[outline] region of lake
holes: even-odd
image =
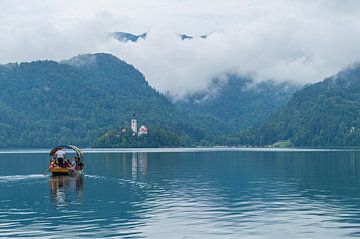
[[[0,237],[61,238],[251,238],[341,238],[360,237],[360,152],[348,150],[285,150],[249,149],[164,149],[113,150],[85,150],[85,175],[81,177],[52,177],[43,174],[46,170],[49,159],[47,150],[19,151],[0,151]]]

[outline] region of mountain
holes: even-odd
[[[129,127],[131,115],[136,112],[140,124],[144,120],[151,132],[148,140],[134,141],[129,137],[117,145],[123,146],[128,144],[134,146],[182,146],[227,144],[227,137],[242,128],[249,127],[262,122],[284,105],[294,90],[294,86],[268,82],[256,84],[250,80],[230,76],[227,82],[214,81],[213,88],[215,93],[210,96],[205,92],[201,92],[189,98],[186,102],[174,103],[164,95],[158,92],[148,84],[144,77],[137,69],[112,55],[100,53],[80,55],[60,62],[50,61],[38,61],[0,65],[0,148],[17,147],[49,147],[61,143],[68,143],[83,146],[117,146],[111,143],[111,137],[117,137],[120,127]]]
[[[228,125],[231,130],[237,130],[264,123],[275,113],[286,104],[293,94],[300,86],[288,83],[278,83],[270,81],[255,83],[252,79],[239,77],[234,75],[229,75],[227,82],[215,80],[210,88],[210,95],[209,90],[195,94],[184,101],[177,103],[178,107],[185,109],[191,112],[200,112]]]
[[[262,141],[262,144],[271,144],[279,140],[289,140],[296,146],[351,146],[360,145],[360,65],[356,65],[342,71],[337,74],[318,83],[310,85],[295,93],[286,106],[268,123],[258,129],[254,129],[242,135],[243,143],[258,144]]]
[[[205,39],[209,36],[207,35],[202,35],[198,37],[185,34],[178,34],[178,35],[181,39],[182,40],[191,40],[195,38],[200,38]]]
[[[146,39],[147,35],[147,32],[137,35],[131,33],[123,32],[114,32],[110,34],[110,36],[118,40],[118,41],[126,43],[127,42],[136,42],[141,39]],[[195,38],[207,39],[208,35],[202,35],[198,37],[185,34],[177,34],[180,39],[183,40],[191,40]]]
[[[135,35],[130,33],[122,32],[114,32],[110,35],[119,41],[122,42],[126,42],[130,41],[132,42],[136,42],[140,39],[145,39],[147,35],[147,33],[143,33],[139,35]]]
[[[135,111],[139,120],[143,120],[151,126],[159,126],[169,129],[179,135],[185,135],[195,140],[205,137],[203,132],[200,128],[204,124],[208,124],[205,117],[198,123],[176,108],[171,101],[151,87],[149,85],[142,74],[132,66],[109,54],[89,54],[78,56],[62,62],[48,61],[38,61],[27,63],[0,65],[0,147],[49,147],[59,143],[70,143],[82,146],[89,146],[100,135],[108,130],[117,129],[129,124],[129,119]]]

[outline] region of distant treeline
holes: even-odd
[[[130,148],[153,147],[182,147],[191,145],[190,141],[192,141],[187,137],[181,137],[164,129],[160,128],[152,128],[148,134],[138,135],[134,135],[129,129],[125,132],[120,133],[115,130],[108,131],[104,134],[97,138],[94,147],[109,147]]]
[[[360,146],[360,69],[358,65],[345,70],[321,82],[307,86],[293,94],[296,87],[268,82],[259,84],[253,89],[251,80],[230,76],[225,87],[218,81],[212,82],[218,91],[216,97],[208,97],[206,92],[196,94],[182,102],[173,102],[150,86],[140,72],[132,66],[109,54],[80,55],[64,62],[40,61],[28,63],[0,65],[0,148],[50,147],[60,144],[73,144],[81,146],[110,147],[177,147],[222,145],[227,146],[298,146],[302,147],[341,146]],[[149,125],[149,134],[135,137],[129,132],[120,135],[120,127],[129,126],[130,117],[134,112]]]

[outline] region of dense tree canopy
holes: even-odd
[[[41,61],[17,64],[11,64],[0,66],[0,81],[1,87],[0,92],[0,147],[49,147],[60,142],[89,146],[95,141],[97,137],[108,130],[122,127],[127,124],[134,111],[137,115],[151,125],[163,125],[167,128],[172,128],[180,134],[188,134],[195,138],[202,134],[201,125],[191,124],[192,120],[175,108],[171,101],[149,86],[140,72],[130,65],[108,54],[96,54],[94,55],[82,55],[60,63],[51,61]],[[188,127],[180,127],[184,124]]]
[[[261,127],[252,129],[241,133],[238,137],[239,143],[255,145],[264,144],[271,144],[279,140],[289,140],[296,146],[312,146],[316,147],[325,146],[351,146],[360,145],[360,66],[355,66],[339,73],[334,76],[323,81],[309,86],[295,93],[291,100],[288,103],[270,122]]]
[[[260,125],[267,121],[272,115],[285,105],[299,86],[288,83],[280,83],[269,81],[261,82],[257,84],[252,80],[248,78],[241,78],[234,75],[228,75],[227,81],[214,80],[211,88],[214,92],[210,96],[208,91],[204,92],[200,92],[190,97],[185,102],[179,102],[178,105],[186,110],[197,114],[200,112],[227,124],[230,130],[235,131],[255,125]]]
[[[217,86],[218,91],[215,97],[203,100],[204,94],[199,94],[190,98],[186,103],[173,102],[150,86],[139,71],[130,65],[109,54],[89,54],[78,56],[62,62],[48,61],[38,61],[27,63],[0,65],[0,147],[49,147],[59,144],[73,144],[81,146],[125,147],[138,146],[156,147],[165,146],[184,146],[226,144],[235,144],[239,141],[237,137],[228,137],[240,129],[264,122],[286,102],[294,90],[293,86],[275,84],[270,82],[261,84],[254,87],[252,81],[231,76],[227,84]],[[144,121],[154,130],[147,136],[135,141],[125,137],[114,143],[105,137],[110,137],[122,127],[128,127],[132,113],[136,113],[139,119]]]

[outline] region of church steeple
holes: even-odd
[[[133,133],[133,135],[137,135],[138,131],[137,124],[137,120],[136,115],[134,112],[131,120],[131,129]]]

